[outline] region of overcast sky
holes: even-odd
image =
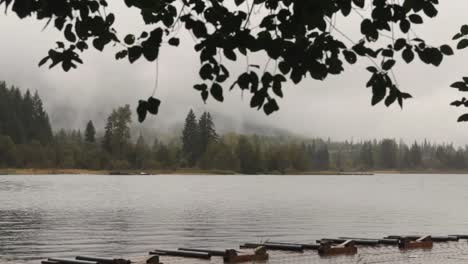
[[[369,139],[387,137],[409,140],[425,138],[439,142],[454,142],[461,145],[468,144],[468,124],[460,124],[455,121],[463,109],[451,108],[448,103],[464,95],[448,87],[453,82],[468,74],[468,51],[460,52],[455,56],[445,60],[438,69],[418,62],[408,66],[400,59],[395,71],[401,89],[410,92],[415,98],[407,101],[403,111],[395,105],[388,109],[383,104],[375,107],[370,106],[371,91],[364,87],[370,75],[363,69],[370,63],[363,59],[356,67],[347,67],[344,74],[332,77],[323,82],[308,79],[297,86],[288,83],[284,99],[279,101],[281,110],[268,118],[260,111],[250,109],[248,97],[242,100],[240,92],[225,92],[226,103],[220,104],[211,99],[207,105],[203,104],[197,91],[192,89],[192,85],[198,81],[199,59],[193,48],[194,42],[188,35],[181,33],[182,44],[178,48],[164,47],[160,56],[159,71],[159,87],[155,95],[162,99],[161,115],[148,118],[147,124],[161,129],[176,120],[182,120],[191,107],[199,111],[208,110],[217,113],[240,125],[245,121],[267,124],[310,137],[330,137],[337,140],[350,139]],[[11,13],[5,16],[2,11],[0,15],[0,79],[21,87],[39,91],[52,118],[54,127],[69,125],[75,127],[83,127],[87,119],[99,117],[102,121],[112,108],[128,103],[135,107],[138,99],[150,96],[154,85],[155,73],[155,64],[142,61],[132,65],[125,61],[114,61],[115,48],[103,53],[91,51],[82,56],[86,63],[77,69],[65,74],[60,68],[50,70],[46,67],[38,68],[37,63],[57,41],[63,36],[52,27],[41,31],[45,21],[20,20]],[[463,23],[467,23],[468,1],[464,0],[441,1],[438,17],[415,29],[417,34],[436,46],[445,43],[454,44],[449,41]],[[123,4],[113,3],[112,10],[116,12],[119,34],[123,36],[127,33],[138,32],[142,24],[138,13],[126,9]],[[358,39],[359,22],[357,18],[339,18],[336,26]],[[241,60],[230,68],[234,71],[245,68],[245,62]],[[264,64],[266,59],[258,57],[253,63]]]

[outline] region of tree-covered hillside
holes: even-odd
[[[161,170],[196,169],[234,172],[247,174],[268,173],[301,173],[319,171],[376,171],[380,170],[421,171],[433,170],[448,171],[468,170],[468,147],[457,148],[450,144],[435,144],[425,141],[408,144],[394,139],[388,139],[354,142],[350,141],[340,142],[311,137],[305,138],[284,135],[280,136],[227,133],[220,134],[216,129],[216,118],[206,111],[197,116],[196,112],[189,110],[181,133],[161,137],[141,134],[132,136],[132,111],[129,105],[116,108],[109,115],[103,128],[95,127],[92,120],[83,125],[83,130],[67,130],[61,129],[53,133],[48,118],[38,93],[22,92],[18,87],[8,87],[3,81],[0,85],[0,168],[50,168],[73,169],[114,170]],[[148,143],[148,138],[156,139]]]

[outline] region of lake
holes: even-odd
[[[0,176],[0,263],[38,263],[38,259],[49,257],[68,257],[80,254],[107,256],[140,256],[155,248],[174,248],[184,246],[223,248],[235,247],[244,242],[256,242],[268,240],[299,242],[311,242],[324,237],[348,236],[377,237],[393,234],[435,234],[468,233],[468,175],[385,175],[363,176],[180,176],[176,175],[140,176],[51,175],[47,176]]]

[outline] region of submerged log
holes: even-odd
[[[432,241],[435,242],[443,242],[454,241],[458,241],[460,237],[456,236],[431,236]],[[420,238],[422,236],[416,235],[401,236],[391,235],[393,236],[388,236],[385,238],[392,239],[403,239],[403,238],[411,240],[416,240]]]
[[[97,264],[97,262],[95,261],[87,261],[75,260],[67,259],[53,258],[49,258],[48,261],[57,262],[55,263],[64,264]]]
[[[399,241],[398,239],[380,239],[378,240],[380,244],[389,245],[398,245]]]
[[[191,258],[210,259],[211,257],[211,255],[209,253],[188,251],[168,250],[163,250],[157,249],[153,251],[148,254],[157,255],[161,255],[174,256]]]
[[[448,235],[452,237],[457,237],[459,239],[468,239],[468,235]]]
[[[130,260],[122,259],[116,259],[102,258],[96,257],[82,256],[78,256],[77,255],[76,260],[89,261],[96,262],[99,264],[130,264],[131,262]]]
[[[221,256],[221,257],[225,256],[226,252],[227,251],[217,250],[202,249],[192,248],[178,248],[179,251],[184,251],[197,252],[201,252],[210,254],[212,256]]]

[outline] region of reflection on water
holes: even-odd
[[[276,240],[310,242],[322,237],[341,236],[380,237],[388,234],[411,233],[430,233],[435,234],[468,233],[468,175],[393,175],[359,176],[148,176],[64,176],[0,176],[0,262],[13,263],[32,262],[47,257],[66,257],[82,254],[106,256],[123,256],[140,255],[155,248],[173,248],[181,246],[191,246],[221,248],[235,246],[242,242],[266,240]]]

